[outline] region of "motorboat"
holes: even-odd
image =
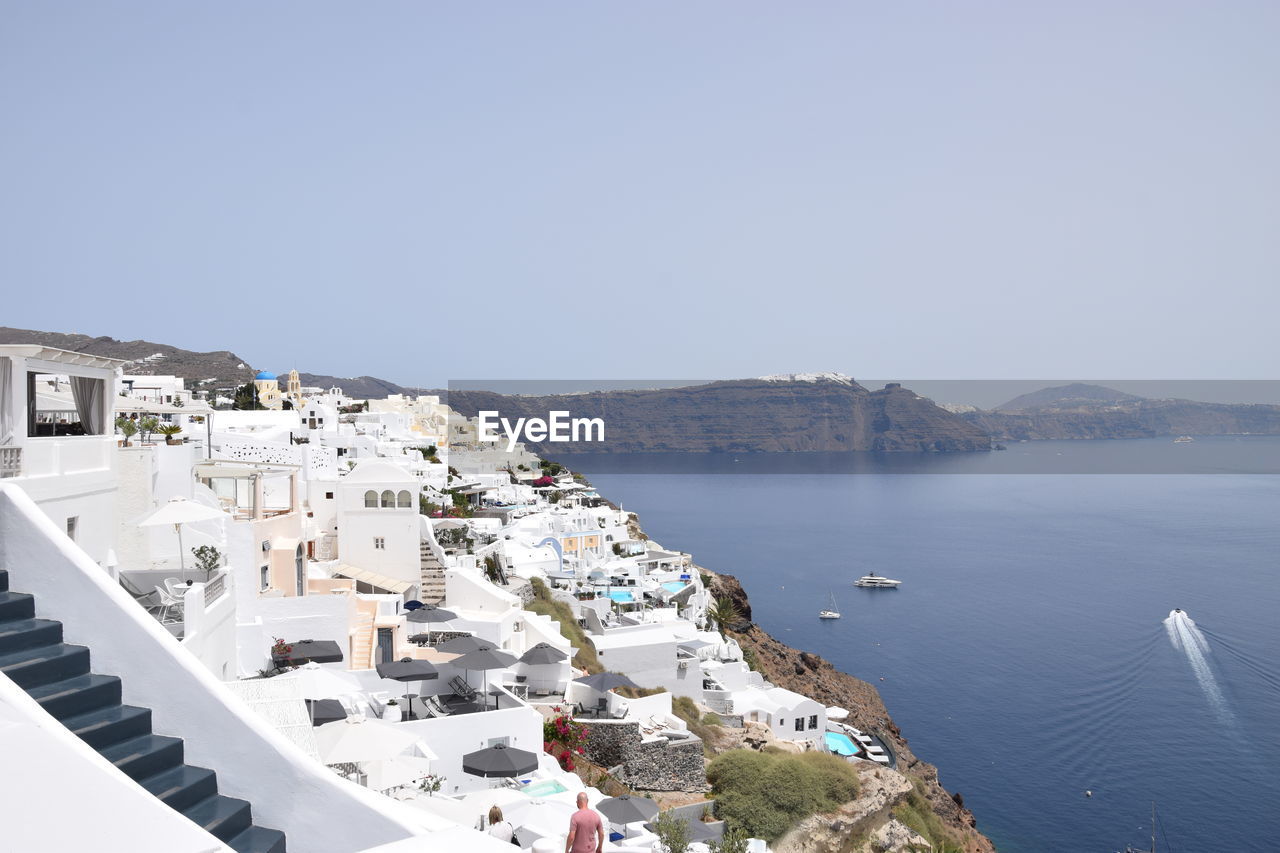
[[[1188,435],[1183,435],[1174,439],[1174,443],[1189,443],[1194,441],[1194,438]]]
[[[897,588],[903,581],[887,578],[874,573],[870,573],[855,581],[854,585],[858,587],[875,588]]]

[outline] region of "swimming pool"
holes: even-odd
[[[548,780],[529,784],[523,787],[522,792],[532,797],[542,797],[567,791],[567,789],[562,783],[556,780]]]
[[[858,754],[858,748],[848,736],[842,733],[826,732],[825,737],[826,745],[829,752],[844,756],[853,756]]]
[[[620,603],[632,603],[635,601],[634,594],[628,590],[621,590],[619,591],[610,591],[609,596],[613,601]]]
[[[679,592],[684,589],[687,584],[679,581],[675,581],[671,582],[666,582],[662,584],[663,589],[670,593],[674,594]]]

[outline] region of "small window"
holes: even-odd
[[[378,550],[385,550],[385,537],[374,537],[374,548]]]
[[[332,492],[326,492],[325,495],[325,499],[328,500],[333,500],[334,498],[334,493]]]
[[[400,508],[410,508],[412,499],[410,492],[406,490],[401,490],[397,496],[397,506]]]
[[[378,505],[378,496],[376,492],[371,490],[365,492],[364,499],[364,506],[367,508],[376,508]]]
[[[804,731],[804,721],[803,717],[797,717],[794,722],[794,727],[795,731],[800,732]]]
[[[499,737],[491,738],[488,741],[488,747],[501,746],[509,746],[510,742],[509,736],[503,736]]]
[[[384,508],[395,508],[395,494],[390,490],[384,490],[381,495],[381,506]]]
[[[816,730],[818,727],[818,715],[811,715],[809,718],[808,728],[811,730]]]
[[[78,516],[73,517],[68,517],[66,520],[66,531],[67,535],[72,541],[76,540],[78,525]]]
[[[260,569],[260,589],[265,591],[270,588],[269,566],[263,565]]]

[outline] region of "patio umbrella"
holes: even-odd
[[[327,699],[343,695],[360,692],[361,686],[355,677],[345,672],[336,671],[322,666],[314,661],[304,664],[283,678],[293,679],[297,684],[301,696],[306,699]]]
[[[515,656],[490,645],[467,653],[452,661],[453,665],[468,671],[484,671],[484,695],[483,702],[487,707],[487,671],[493,669],[504,669],[515,664],[516,660]]]
[[[379,677],[406,683],[413,681],[421,681],[439,678],[439,673],[435,665],[428,661],[406,657],[398,661],[378,663],[376,669]],[[411,693],[406,689],[404,696],[410,717],[412,715],[412,708]]]
[[[185,581],[185,551],[182,541],[182,525],[188,523],[228,518],[227,514],[219,510],[202,505],[183,497],[174,497],[138,522],[138,527],[151,527],[172,525],[178,537],[181,579]]]
[[[406,619],[408,623],[418,623],[430,625],[449,621],[458,618],[455,612],[433,605],[424,605],[424,606],[407,612]],[[431,630],[428,626],[428,638]]]
[[[574,679],[574,683],[580,683],[600,692],[604,692],[619,687],[625,687],[638,688],[639,686],[626,676],[611,672],[603,672]]]
[[[486,648],[494,648],[494,643],[472,635],[467,635],[453,638],[437,645],[437,651],[462,654]]]
[[[418,740],[418,735],[394,724],[358,716],[316,727],[315,734],[317,749],[324,764],[354,763],[387,759],[402,753]]]
[[[346,710],[337,699],[305,699],[312,726],[316,726],[346,719],[347,715]]]
[[[538,768],[538,755],[532,752],[511,747],[502,744],[498,744],[463,756],[463,769],[466,773],[487,778],[510,778],[532,772]]]
[[[706,823],[700,820],[690,820],[686,819],[687,839],[691,842],[712,840],[717,837],[715,831],[709,828]],[[647,822],[644,827],[651,832],[653,831],[653,825]]]
[[[531,665],[552,664],[559,663],[569,658],[568,654],[544,642],[540,642],[528,650],[519,658],[520,662]]]
[[[390,758],[367,762],[360,767],[366,778],[366,786],[373,791],[385,791],[414,783],[430,774],[431,762],[427,758],[405,755],[398,755]]]
[[[290,647],[290,651],[283,655],[274,655],[273,659],[277,666],[298,666],[309,662],[324,663],[334,663],[343,661],[343,654],[337,643],[333,641],[307,639],[285,644]]]
[[[596,805],[596,809],[613,823],[624,824],[642,821],[651,821],[658,815],[659,807],[655,801],[645,798],[625,795],[603,799]]]
[[[516,826],[516,835],[522,847],[530,847],[537,838],[558,836],[563,832],[576,808],[572,804],[550,799],[524,797],[524,802],[516,801],[502,806],[505,817]]]

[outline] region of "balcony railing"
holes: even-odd
[[[227,572],[222,572],[205,583],[204,590],[204,598],[205,606],[207,607],[224,595],[226,591],[226,586]]]
[[[5,478],[19,477],[22,473],[22,446],[6,446],[0,448],[0,479]]]

